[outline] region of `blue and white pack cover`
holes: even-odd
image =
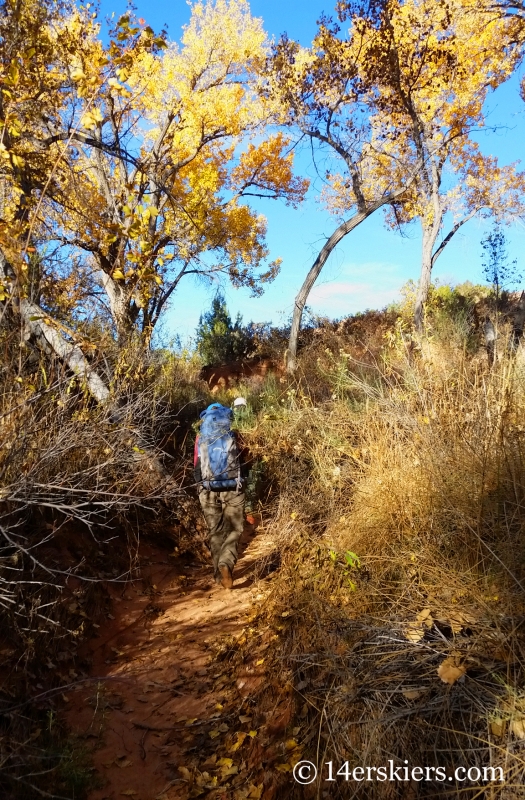
[[[235,489],[240,490],[242,485],[240,470],[240,458],[235,436],[231,429],[231,423],[233,414],[230,408],[214,403],[201,413],[202,424],[198,441],[198,451],[200,459],[202,482],[205,489],[215,491],[230,491]]]

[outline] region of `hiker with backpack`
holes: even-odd
[[[218,403],[214,403],[201,413],[201,427],[195,443],[194,458],[194,474],[199,493],[199,498],[209,532],[209,541],[213,562],[215,582],[227,589],[231,589],[233,585],[233,570],[237,561],[238,543],[243,530],[245,499],[240,451],[236,435],[231,428],[233,417],[233,410]],[[233,405],[236,410],[246,406],[245,398],[237,398]]]

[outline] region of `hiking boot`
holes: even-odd
[[[227,589],[231,589],[233,585],[232,571],[230,567],[226,565],[222,564],[223,565],[219,565],[219,571],[221,579],[222,586]]]

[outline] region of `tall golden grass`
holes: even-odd
[[[295,728],[296,749],[281,762],[283,796],[391,798],[441,795],[511,799],[525,795],[525,691],[523,670],[525,663],[525,374],[519,356],[502,356],[491,371],[482,352],[471,358],[459,340],[430,340],[416,350],[393,328],[381,345],[356,354],[344,339],[316,343],[315,350],[304,355],[308,379],[290,387],[275,384],[243,432],[253,451],[267,460],[280,494],[273,526],[282,554],[282,566],[263,619],[276,631],[273,667],[293,692],[295,713],[286,736]],[[344,781],[298,786],[288,772],[299,758],[308,758],[326,772],[325,762],[377,768],[391,760],[398,766],[444,767],[450,776],[456,768],[502,767],[505,780],[437,781]]]

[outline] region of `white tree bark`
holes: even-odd
[[[41,341],[57,355],[69,368],[76,375],[85,382],[88,389],[93,397],[99,402],[105,402],[109,395],[109,389],[97,373],[90,365],[79,346],[64,339],[50,317],[36,304],[25,298],[20,298],[12,305],[18,312],[27,332]],[[0,282],[13,284],[10,272],[9,264],[0,250]],[[6,308],[1,308],[3,313]]]
[[[311,290],[330,254],[341,240],[345,236],[368,217],[373,212],[371,208],[369,212],[359,212],[349,220],[342,223],[331,235],[319,253],[314,263],[310,269],[295,299],[294,310],[288,346],[285,356],[285,365],[288,373],[293,373],[298,365],[296,360],[298,339],[304,306]]]
[[[69,368],[72,372],[85,382],[88,389],[93,397],[99,402],[104,402],[109,397],[109,389],[97,373],[89,364],[82,351],[78,345],[66,341],[57,329],[53,327],[51,320],[40,307],[26,299],[21,299],[19,305],[20,315],[28,330],[37,338],[45,341],[52,350]]]
[[[107,296],[110,305],[111,313],[119,338],[124,340],[130,329],[129,306],[129,301],[123,288],[120,284],[109,275],[100,269],[99,273],[101,282]]]
[[[422,334],[424,325],[424,305],[428,297],[431,280],[432,268],[433,264],[432,253],[437,233],[434,235],[433,228],[424,228],[423,232],[421,270],[415,305],[414,320],[416,332]]]

